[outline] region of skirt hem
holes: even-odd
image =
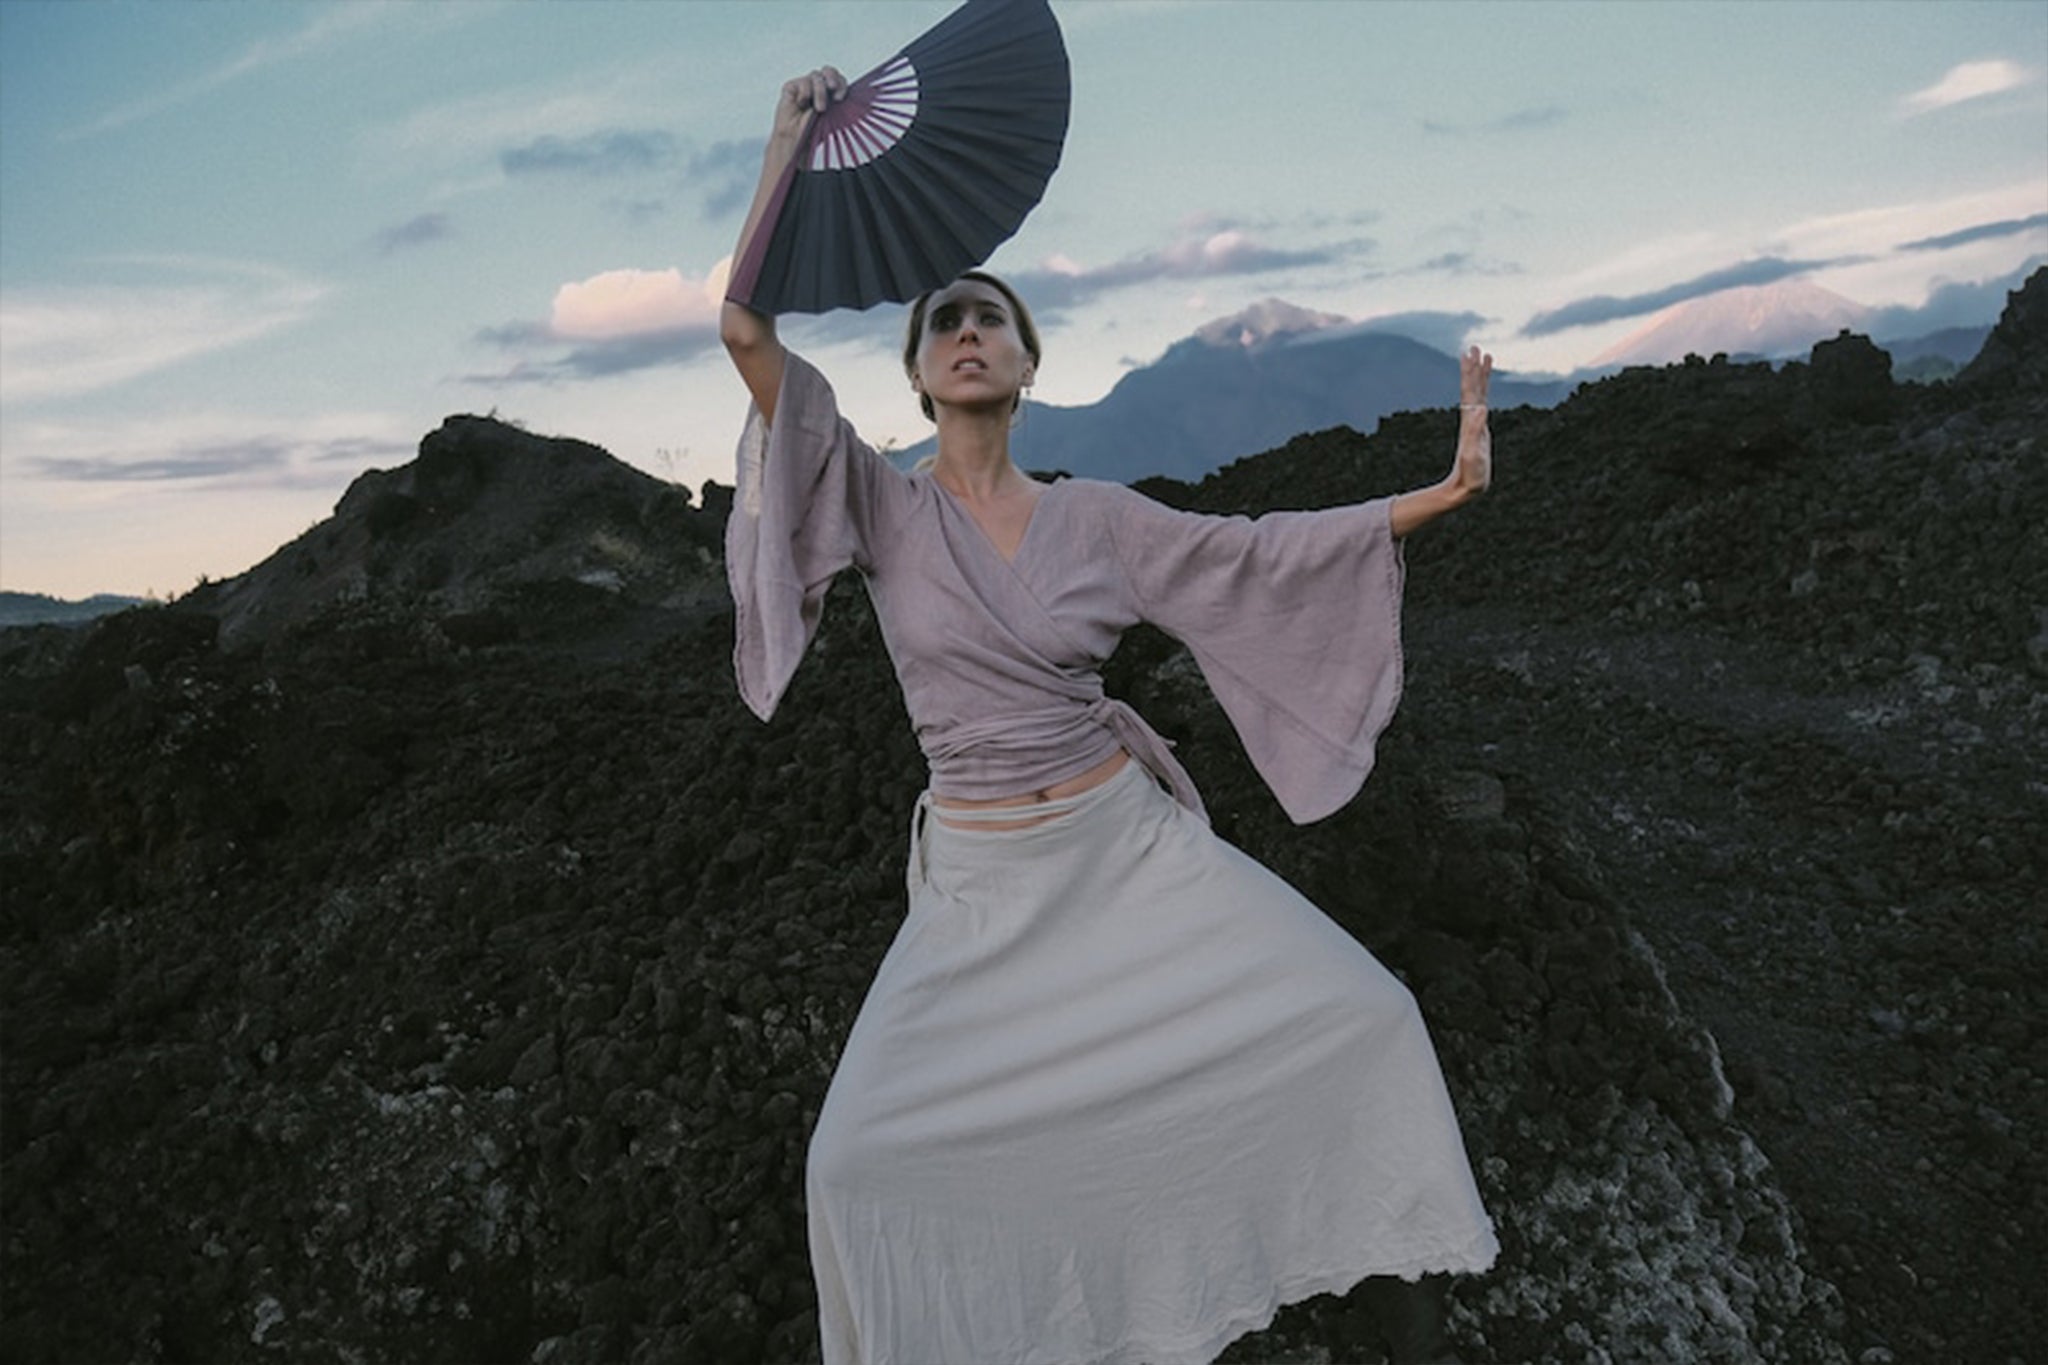
[[[1495,1233],[1490,1226],[1453,1251],[1436,1250],[1393,1261],[1375,1258],[1359,1270],[1360,1260],[1347,1262],[1344,1268],[1294,1275],[1275,1285],[1268,1301],[1260,1308],[1243,1311],[1200,1336],[1171,1342],[1152,1340],[1123,1342],[1104,1354],[1086,1358],[1074,1365],[1207,1365],[1236,1339],[1270,1327],[1282,1308],[1322,1294],[1346,1294],[1367,1278],[1390,1275],[1410,1281],[1432,1274],[1479,1274],[1491,1269],[1500,1251]]]

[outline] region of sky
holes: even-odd
[[[718,299],[782,79],[827,63],[857,76],[951,11],[951,0],[272,0],[0,0],[0,588],[77,598],[99,592],[169,597],[248,568],[325,517],[357,474],[404,463],[446,415],[491,412],[541,433],[580,437],[663,479],[727,482],[747,400],[715,339]],[[1891,337],[1993,321],[2019,274],[2048,258],[2048,4],[2033,0],[1642,0],[1410,3],[1388,0],[1056,0],[1075,91],[1063,160],[1039,206],[989,263],[1026,291],[1047,346],[1035,398],[1084,405],[1201,325],[1267,298],[1399,328],[1446,351],[1479,343],[1516,373],[1568,373],[1673,303],[1735,285],[1803,278],[1876,310]],[[783,337],[819,363],[869,440],[910,445],[929,433],[900,370],[901,307],[784,320]]]

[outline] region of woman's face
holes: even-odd
[[[1022,337],[1009,302],[998,287],[979,280],[961,279],[932,295],[927,301],[912,388],[937,404],[970,407],[999,405],[1006,411],[1016,402],[1019,391],[1030,383],[1036,368]]]

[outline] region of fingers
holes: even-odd
[[[785,82],[781,92],[783,100],[804,111],[818,112],[844,97],[848,84],[846,79],[835,67],[825,66]]]
[[[1468,404],[1484,403],[1487,397],[1493,365],[1493,357],[1476,346],[1469,347],[1460,358],[1461,380],[1461,403]]]

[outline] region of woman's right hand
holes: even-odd
[[[836,68],[825,66],[784,82],[776,108],[772,140],[794,146],[813,117],[844,97],[848,86],[847,80]]]
[[[814,116],[845,96],[848,82],[836,68],[824,67],[785,82],[779,94],[774,121],[755,195],[730,261],[736,264],[747,257],[749,246],[763,222],[778,185],[800,147],[803,135]],[[721,338],[764,421],[772,424],[786,358],[773,317],[728,297],[721,309]]]

